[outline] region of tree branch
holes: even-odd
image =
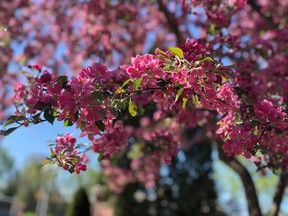
[[[257,12],[260,16],[261,17],[267,21],[272,27],[273,25],[273,18],[270,16],[265,16],[265,14],[263,14],[261,10],[262,10],[262,7],[258,5],[255,1],[256,0],[248,0],[248,3],[253,10]]]
[[[277,216],[280,210],[280,208],[284,194],[286,185],[286,177],[288,177],[284,174],[283,173],[280,177],[277,187],[276,193],[275,194],[274,199],[269,211],[269,216]]]
[[[159,10],[164,14],[167,20],[167,24],[170,28],[170,29],[175,35],[177,39],[177,43],[180,44],[184,43],[185,41],[179,29],[179,25],[180,26],[177,21],[177,18],[173,15],[175,14],[170,13],[165,5],[162,0],[157,0],[158,6],[159,6]]]
[[[234,158],[228,158],[221,148],[222,145],[218,144],[218,149],[219,159],[223,161],[225,163],[237,173],[240,177],[242,181],[245,191],[247,202],[249,214],[249,216],[262,216],[262,215],[259,203],[255,186],[250,174],[246,168],[238,161]]]
[[[248,3],[254,11],[256,11],[260,16],[264,16],[263,15],[261,11],[261,7],[253,0],[248,0]]]

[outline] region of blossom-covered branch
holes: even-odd
[[[287,113],[267,99],[255,98],[249,101],[249,95],[243,93],[236,95],[241,88],[235,80],[235,71],[223,66],[209,55],[204,45],[194,40],[188,40],[184,44],[178,47],[173,47],[165,52],[158,49],[154,54],[138,55],[133,58],[130,65],[123,65],[119,71],[110,71],[103,65],[95,64],[82,70],[78,76],[74,76],[69,79],[65,76],[54,76],[38,64],[29,67],[40,74],[35,77],[26,73],[29,85],[18,84],[15,88],[14,102],[18,111],[6,122],[5,126],[15,123],[19,125],[13,128],[5,129],[1,132],[5,135],[23,125],[36,124],[45,120],[53,124],[54,120],[63,121],[65,126],[74,125],[82,131],[81,136],[87,136],[93,143],[93,149],[107,158],[125,149],[129,133],[124,131],[121,122],[121,113],[127,111],[133,116],[145,114],[145,107],[136,99],[139,94],[146,93],[146,104],[155,103],[165,112],[184,109],[217,111],[219,119],[218,123],[219,127],[217,132],[224,141],[223,149],[229,156],[238,155],[243,155],[248,158],[260,152],[266,156],[265,161],[268,167],[286,169],[286,151],[271,143],[271,135],[277,133],[278,140],[285,136],[288,122]],[[155,138],[161,142],[153,153],[164,162],[170,163],[171,157],[177,155],[177,141],[165,143],[166,136],[173,136],[167,131],[163,135],[155,134]],[[126,73],[127,80],[120,85],[121,81],[116,76],[122,73]],[[262,160],[258,166],[263,166]]]

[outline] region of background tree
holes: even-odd
[[[0,176],[4,175],[8,173],[12,170],[13,166],[13,161],[12,159],[8,154],[5,149],[1,146],[0,149],[0,157],[2,161],[1,160],[0,171]]]
[[[216,203],[217,197],[214,186],[214,182],[211,178],[212,173],[211,169],[212,169],[211,153],[206,150],[211,149],[211,145],[208,140],[204,140],[200,143],[194,143],[190,141],[189,148],[180,150],[179,156],[175,158],[170,166],[167,166],[168,174],[160,180],[160,186],[157,190],[161,190],[164,199],[160,196],[158,199],[159,206],[158,215],[184,215],[191,215],[191,211],[195,215],[221,215]],[[163,205],[163,200],[166,200],[166,205]]]
[[[77,216],[81,215],[85,216],[89,216],[91,215],[90,210],[90,203],[85,189],[83,188],[79,188],[76,193],[74,197],[73,201],[71,204],[67,209],[66,216]]]
[[[11,62],[29,64],[35,62],[43,64],[53,68],[54,72],[62,73],[72,69],[74,73],[79,71],[83,66],[94,61],[101,62],[114,67],[118,65],[122,62],[127,62],[133,55],[146,52],[156,46],[162,48],[184,42],[184,38],[195,36],[196,33],[192,31],[186,25],[178,26],[178,23],[185,19],[189,16],[189,12],[185,10],[178,10],[182,2],[176,3],[173,1],[158,1],[146,3],[138,1],[128,2],[91,1],[87,4],[80,1],[58,3],[56,2],[49,4],[42,2],[35,4],[21,1],[14,4],[3,4],[2,11],[9,11],[3,19],[3,28],[8,39],[22,45],[22,48],[17,50],[17,56],[13,56],[13,46],[6,46],[6,49],[10,49],[10,57],[14,59],[7,63],[6,70]],[[16,9],[24,12],[19,14],[16,18],[13,13]],[[34,17],[27,16],[27,13],[33,13]],[[209,152],[210,148],[203,148],[203,150]],[[42,49],[41,53],[36,54],[38,49]],[[48,19],[42,19],[44,13]],[[75,25],[76,19],[79,24],[83,25]],[[51,27],[53,31],[47,31]],[[29,42],[25,38],[30,38]],[[69,7],[69,13],[66,12]],[[94,8],[91,12],[90,8]]]
[[[31,156],[30,161],[26,163],[18,173],[17,177],[12,179],[9,181],[13,190],[12,194],[15,198],[17,200],[17,204],[22,206],[25,212],[34,212],[37,214],[44,214],[53,213],[57,215],[63,213],[67,205],[64,200],[62,196],[59,192],[55,184],[55,173],[51,167],[42,167],[41,169],[41,164],[43,161],[44,156],[42,157],[38,155],[37,156],[33,155],[35,156]]]
[[[138,111],[144,117],[140,111],[147,106],[137,93],[144,92],[143,97],[157,103],[157,108],[150,123],[151,127],[145,129],[145,117],[139,127],[131,131],[137,135],[136,141],[140,143],[140,153],[152,153],[168,164],[171,160],[170,156],[175,155],[174,143],[167,144],[167,140],[171,138],[171,133],[180,135],[177,141],[184,144],[184,140],[180,140],[182,133],[176,129],[175,124],[185,128],[201,126],[204,135],[219,143],[219,157],[235,170],[240,175],[245,187],[250,215],[262,215],[254,185],[250,175],[242,164],[231,156],[240,155],[254,158],[259,168],[270,168],[277,172],[279,168],[283,171],[271,213],[273,215],[278,213],[285,185],[286,157],[287,115],[286,110],[287,98],[283,90],[287,89],[285,64],[286,54],[285,38],[287,10],[286,3],[280,0],[271,3],[252,1],[229,1],[179,2],[161,1],[153,2],[153,6],[157,3],[159,9],[173,27],[173,32],[178,40],[182,42],[181,36],[193,25],[198,27],[199,41],[188,41],[183,45],[165,52],[157,49],[155,55],[136,56],[129,65],[125,65],[112,76],[112,71],[108,73],[106,68],[96,64],[81,71],[79,76],[67,83],[61,78],[56,83],[61,85],[61,95],[62,99],[68,98],[70,89],[74,93],[79,86],[79,79],[96,78],[88,72],[101,72],[97,78],[99,82],[83,90],[91,94],[87,98],[94,96],[100,104],[91,104],[90,108],[101,109],[101,105],[111,109],[104,110],[104,115],[98,112],[93,124],[83,117],[85,104],[76,105],[79,109],[66,110],[62,100],[55,104],[62,109],[61,118],[69,125],[80,121],[80,127],[93,142],[93,149],[106,157],[119,151],[119,148],[104,149],[100,139],[93,139],[94,135],[99,134],[104,128],[103,140],[116,136],[115,130],[128,137],[130,132],[127,126],[124,131],[120,121],[116,122],[113,130],[109,130],[113,116],[122,117],[121,112],[128,106],[131,115],[136,115]],[[56,94],[57,90],[49,74],[45,72],[32,90],[33,94],[26,102],[28,112],[35,114],[31,123],[37,123],[42,120],[37,112],[44,112],[44,118],[51,123],[56,118],[52,114],[57,110],[51,102],[51,97],[59,99]],[[68,164],[58,160],[60,166],[76,172],[84,171],[87,167],[82,163],[84,159],[71,155],[79,161]],[[134,170],[142,166],[147,173],[143,164],[154,161],[148,157],[134,160]],[[97,3],[100,9],[113,8],[121,4],[102,1]],[[46,86],[53,88],[54,94],[40,92],[40,98],[35,98],[36,90]],[[156,137],[161,137],[162,141],[160,147],[169,146],[164,153],[159,151]],[[50,157],[54,158],[62,151],[61,143],[57,141],[56,150]],[[186,21],[176,22],[176,18],[182,18],[186,16],[188,25],[181,25]],[[220,128],[214,128],[206,123],[218,122]],[[121,148],[126,145],[122,142],[110,146]],[[107,50],[104,37],[100,51]],[[17,90],[18,94],[23,93],[23,86],[19,85]],[[29,68],[41,71],[42,67],[35,65]],[[146,13],[141,8],[137,14],[144,20],[141,15]],[[114,88],[105,85],[111,82],[111,78],[115,84]],[[15,101],[19,102],[24,96],[19,94]],[[134,1],[124,6],[139,5]],[[226,63],[232,63],[234,67],[224,67]],[[187,108],[180,111],[172,110],[181,107]],[[190,11],[196,19],[189,19]],[[2,131],[7,135],[13,129]],[[148,187],[151,179],[145,179]],[[224,156],[222,148],[230,158]],[[145,137],[145,130],[151,134]],[[11,121],[21,121],[15,117]],[[73,98],[71,104],[79,99]],[[173,11],[178,6],[182,9]],[[110,92],[117,92],[113,97]],[[216,129],[219,136],[214,136]],[[30,122],[23,118],[25,124]],[[49,106],[39,106],[47,103]],[[217,112],[207,112],[212,109]],[[130,77],[127,83],[123,83]],[[220,142],[220,137],[224,142]]]

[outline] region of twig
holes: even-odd
[[[269,216],[277,216],[280,210],[280,208],[284,194],[286,185],[286,176],[285,174],[281,174],[278,185],[277,186],[277,190],[275,194],[274,199],[269,211]]]
[[[262,7],[258,5],[255,1],[256,0],[248,0],[248,3],[253,10],[257,12],[260,16],[261,17],[267,21],[272,27],[273,25],[273,18],[270,16],[265,16],[265,14],[263,14],[261,10],[262,10]]]
[[[157,0],[158,6],[159,6],[159,10],[164,14],[167,20],[167,24],[169,25],[171,31],[174,32],[175,35],[177,39],[177,43],[180,44],[184,43],[185,41],[179,29],[179,23],[177,22],[177,18],[170,12],[168,10],[166,6],[163,2],[162,0]]]
[[[262,215],[256,190],[255,186],[250,174],[243,164],[242,164],[233,157],[234,158],[228,158],[220,147],[223,146],[218,143],[218,149],[219,159],[223,161],[225,163],[237,173],[241,179],[244,187],[246,196],[249,214],[249,216],[262,216]]]

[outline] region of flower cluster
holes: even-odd
[[[64,125],[69,126],[74,124],[82,130],[81,136],[87,136],[92,142],[92,149],[106,158],[118,153],[127,147],[127,141],[131,135],[126,129],[120,120],[127,119],[126,110],[133,116],[141,117],[147,107],[153,102],[155,103],[154,121],[164,121],[171,114],[176,116],[177,123],[168,128],[162,127],[150,129],[145,127],[134,130],[136,138],[142,144],[143,152],[150,154],[162,163],[170,164],[172,158],[177,154],[180,138],[176,135],[180,131],[174,128],[180,125],[184,128],[202,126],[209,121],[206,111],[211,110],[217,114],[219,128],[217,132],[225,142],[223,149],[229,156],[238,155],[243,155],[248,158],[255,154],[255,149],[265,145],[263,137],[273,129],[282,130],[287,129],[287,113],[267,99],[257,98],[253,100],[250,95],[246,93],[247,83],[242,83],[238,75],[233,81],[233,71],[212,58],[204,46],[195,40],[186,40],[185,44],[179,47],[173,47],[165,52],[157,49],[155,54],[138,55],[131,60],[131,64],[123,66],[120,70],[120,76],[113,75],[116,71],[110,71],[103,65],[95,64],[80,71],[79,76],[73,76],[70,80],[65,76],[55,77],[38,65],[30,66],[32,70],[45,71],[38,77],[27,76],[30,86],[26,87],[18,84],[15,88],[16,93],[14,98],[18,107],[22,105],[22,110],[16,114],[22,116],[20,120],[29,121],[25,114],[28,113],[32,115],[31,123],[47,120],[51,123],[55,120],[64,121]],[[62,150],[60,139],[55,153],[64,155],[67,151],[71,153],[70,158],[75,149],[73,142]],[[199,117],[195,113],[190,117],[184,117],[195,110],[205,110]],[[123,83],[116,83],[125,77],[124,70],[129,78]],[[208,129],[210,138],[213,130]],[[75,167],[82,167],[77,162]],[[44,120],[40,118],[43,113]]]
[[[153,90],[152,98],[157,104],[161,104],[165,110],[171,110],[175,105],[179,105],[178,101],[195,99],[195,97],[199,98],[198,102],[205,108],[215,110],[225,106],[226,108],[232,105],[235,107],[235,101],[231,104],[220,103],[224,93],[219,92],[220,88],[229,89],[229,85],[223,86],[229,79],[227,75],[227,68],[217,64],[208,54],[203,45],[194,40],[187,39],[184,45],[183,45],[178,48],[171,48],[167,53],[160,50],[156,50],[156,54],[137,55],[135,58],[132,58],[131,65],[127,65],[124,67],[127,73],[134,84],[131,89],[135,91]]]
[[[155,159],[157,159],[161,161],[161,163],[167,164],[171,164],[171,162],[172,158],[176,156],[178,152],[178,144],[174,139],[171,133],[166,129],[159,129],[161,130],[149,131],[143,132],[142,138],[143,138],[145,143],[144,146],[144,151],[147,153],[152,154]]]
[[[131,160],[129,164],[130,169],[127,167],[122,167],[114,165],[108,160],[104,160],[101,162],[103,173],[107,176],[108,180],[108,186],[111,191],[118,193],[122,193],[126,185],[132,182],[138,182],[143,183],[146,188],[149,189],[154,187],[156,183],[159,178],[159,171],[161,164],[158,159],[150,155],[147,154],[140,158]]]
[[[267,167],[274,169],[276,168],[276,169],[280,167],[286,172],[288,171],[288,161],[287,156],[288,148],[287,141],[288,135],[287,131],[283,133],[277,133],[276,130],[272,130],[263,137],[264,140],[265,138],[265,150],[267,151],[267,155],[265,155],[266,159]]]
[[[77,141],[76,138],[74,138],[72,134],[71,134],[68,133],[63,136],[58,136],[56,139],[56,146],[54,152],[56,154],[60,153],[61,151],[65,149],[66,150],[69,152],[73,152],[76,141]]]
[[[61,90],[61,86],[57,84],[57,78],[52,76],[46,69],[43,74],[39,78],[35,76],[35,79],[31,80],[30,91],[29,97],[25,100],[25,104],[28,108],[27,113],[35,114],[37,111],[42,110],[44,106],[48,104],[52,104],[57,107],[57,102],[56,102],[58,99],[57,95],[59,94]],[[39,65],[31,66],[34,69],[39,68]]]
[[[109,71],[103,65],[95,64],[90,67],[84,68],[77,77],[73,76],[70,81],[66,76],[54,76],[46,70],[42,73],[43,67],[38,65],[32,65],[30,68],[38,71],[42,75],[34,77],[28,75],[27,77],[30,84],[28,87],[17,83],[14,88],[15,92],[14,101],[18,109],[17,115],[21,115],[25,116],[25,112],[34,115],[32,122],[39,121],[44,121],[40,119],[42,113],[44,114],[44,118],[51,123],[56,119],[59,121],[64,121],[64,125],[68,126],[74,124],[83,131],[82,136],[87,135],[90,140],[93,140],[95,135],[100,135],[103,130],[111,127],[114,117],[107,108],[109,104],[109,99],[104,96],[103,90],[106,86],[105,83],[111,81]]]
[[[144,184],[147,189],[155,187],[156,182],[159,178],[159,171],[161,164],[158,159],[148,154],[141,158],[132,160],[130,164],[132,170],[135,176],[135,179],[140,182]]]
[[[117,121],[114,126],[114,127],[107,130],[100,136],[95,138],[94,139],[92,143],[92,147],[95,152],[101,153],[104,157],[104,158],[108,158],[112,155],[119,153],[123,149],[127,148],[127,143],[129,135],[128,131],[126,130],[121,121]]]
[[[275,107],[271,101],[266,100],[262,100],[254,104],[253,109],[254,107],[254,112],[259,121],[263,124],[268,124],[271,126],[273,126],[280,129],[284,129],[288,127],[288,118],[287,113],[283,112],[281,108],[279,107]]]
[[[14,92],[13,100],[12,98],[14,104],[18,104],[23,98],[26,98],[28,94],[28,89],[27,91],[26,86],[21,83],[16,83],[13,88]]]
[[[77,140],[73,136],[73,135],[68,133],[62,136],[58,136],[56,139],[55,149],[51,152],[51,158],[48,159],[48,162],[54,162],[64,169],[67,170],[72,173],[74,172],[78,174],[82,171],[86,171],[87,167],[86,165],[87,161],[86,155],[84,153],[80,154],[79,154],[78,150],[79,146],[75,146]]]
[[[132,58],[131,63],[131,65],[125,66],[126,71],[129,76],[133,79],[137,79],[141,78],[142,80],[140,86],[143,88],[150,87],[148,88],[153,88],[158,87],[157,83],[157,79],[161,79],[164,75],[164,73],[160,66],[161,66],[161,60],[157,59],[155,55],[150,54],[147,54],[143,55],[138,55],[134,58]]]
[[[253,146],[255,146],[257,142],[257,137],[252,133],[251,135],[251,128],[248,126],[234,126],[230,128],[230,133],[228,134],[228,138],[225,142],[223,146],[223,149],[225,153],[229,156],[238,155],[242,155],[246,157],[246,158],[250,158],[251,156],[251,152],[253,152],[254,151]]]
[[[132,170],[124,169],[119,168],[121,167],[114,166],[111,164],[109,160],[103,160],[101,163],[103,172],[106,177],[107,175],[108,181],[108,186],[110,190],[114,192],[119,193],[123,192],[123,191],[125,187],[128,183],[134,182],[133,172]]]

